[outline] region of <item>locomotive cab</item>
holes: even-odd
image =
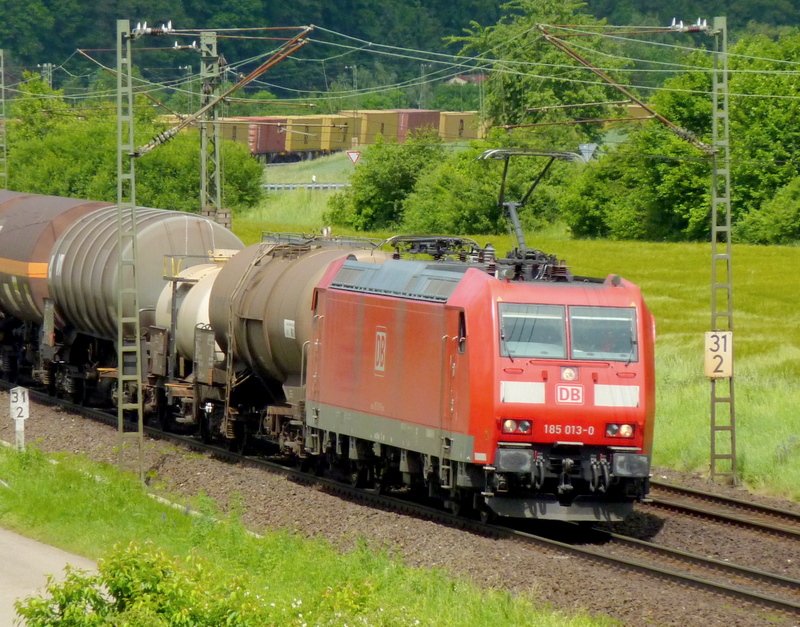
[[[616,277],[602,282],[543,284],[528,287],[518,286],[513,294],[496,294],[494,355],[496,394],[491,403],[495,424],[492,436],[479,446],[488,446],[484,495],[489,509],[504,516],[582,520],[621,520],[632,510],[633,502],[644,497],[648,489],[654,396],[652,359],[653,321],[636,287]]]

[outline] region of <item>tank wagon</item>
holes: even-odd
[[[118,249],[116,205],[109,203],[3,191],[0,196],[0,370],[4,377],[40,383],[54,392],[78,400],[108,401],[115,384],[117,283]],[[207,219],[190,214],[139,207],[136,220],[138,258],[136,273],[141,322],[145,328],[152,324],[155,306],[164,286],[169,283],[164,264],[167,257],[181,254],[189,267],[209,258],[210,250],[237,250],[243,247],[241,241],[226,229]]]
[[[147,414],[164,425],[227,443],[231,448],[264,450],[363,486],[413,492],[435,498],[455,512],[478,511],[481,515],[587,521],[622,519],[648,491],[654,410],[654,323],[638,287],[617,276],[600,279],[573,276],[561,261],[538,251],[515,251],[503,258],[467,239],[435,237],[397,238],[382,247],[315,237],[273,237],[244,249],[231,234],[196,217],[142,209],[142,217],[173,231],[140,248],[166,260],[161,271],[143,270],[149,284],[144,294],[143,361]],[[115,369],[108,324],[116,314],[107,297],[114,286],[101,276],[78,287],[80,272],[66,273],[70,265],[97,268],[115,253],[99,217],[113,207],[85,208],[82,200],[0,196],[0,220],[10,214],[14,199],[47,209],[42,216],[31,215],[29,252],[10,257],[5,222],[0,237],[3,350],[17,365],[5,371],[46,382],[41,372],[61,373],[93,391],[102,387],[79,375],[88,363],[96,380]],[[52,309],[57,339],[47,348],[47,309]],[[224,256],[208,254],[218,248],[235,249]],[[76,225],[57,226],[56,214]],[[92,220],[93,228],[77,227],[81,219]],[[45,253],[32,244],[41,240]]]

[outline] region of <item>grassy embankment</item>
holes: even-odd
[[[553,228],[546,233],[526,235],[528,244],[566,258],[575,273],[600,276],[615,272],[640,285],[657,321],[657,419],[654,450],[655,464],[686,471],[708,472],[710,441],[710,384],[703,374],[703,334],[710,329],[710,245],[571,240]],[[735,399],[738,469],[747,485],[765,492],[800,499],[800,310],[800,247],[762,247],[735,245],[733,252],[734,304]],[[262,230],[319,231],[329,192],[301,191],[272,193],[264,206],[235,220],[234,228],[247,242],[257,241]],[[266,177],[272,182],[304,182],[315,173],[319,182],[343,182],[354,167],[343,154],[313,162],[268,168]],[[513,247],[511,237],[475,237],[479,242],[492,241],[499,252]],[[376,239],[390,234],[381,232]]]
[[[451,625],[568,625],[579,627],[611,623],[605,620],[566,616],[560,613],[537,609],[530,601],[496,591],[483,591],[443,573],[406,567],[386,553],[377,553],[361,545],[342,555],[321,540],[306,540],[284,532],[270,532],[260,539],[246,533],[234,517],[215,524],[208,517],[188,516],[183,509],[170,508],[145,496],[138,481],[110,467],[100,467],[70,455],[56,456],[61,462],[55,464],[34,449],[22,454],[0,447],[0,525],[95,559],[107,555],[109,547],[139,546],[134,556],[162,552],[177,558],[173,565],[146,573],[141,586],[155,595],[149,606],[183,607],[180,624],[211,625],[197,618],[214,613],[208,607],[222,606],[238,613],[226,616],[229,625],[373,625],[378,626]],[[210,516],[216,512],[209,502],[198,499],[195,505]],[[137,573],[132,569],[125,589],[137,589]],[[191,589],[175,590],[178,581],[188,580]],[[74,585],[60,599],[76,597]],[[148,558],[138,557],[133,563],[142,566]]]

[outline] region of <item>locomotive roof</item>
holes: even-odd
[[[445,302],[456,288],[469,266],[460,264],[427,263],[422,261],[396,260],[388,260],[382,264],[370,264],[348,259],[344,263],[331,282],[331,288],[434,302]]]

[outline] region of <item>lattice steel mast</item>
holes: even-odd
[[[218,93],[220,82],[220,62],[217,47],[217,37],[215,32],[202,32],[200,41],[201,63],[201,108],[203,112],[200,125],[200,137],[201,145],[200,154],[201,188],[200,192],[201,214],[229,228],[231,227],[230,214],[223,215],[221,204],[220,148],[219,103]]]
[[[117,20],[117,246],[118,256],[117,279],[117,400],[120,465],[123,465],[129,442],[133,441],[137,449],[139,475],[143,481],[143,418],[139,305],[136,274],[137,252],[134,143],[133,98],[131,50],[132,37],[129,20]],[[136,413],[135,426],[125,419],[127,413]]]
[[[0,48],[0,189],[8,189],[8,174],[7,155],[6,132],[5,95],[4,51]]]
[[[728,91],[727,27],[725,17],[715,17],[713,21],[714,48],[712,82],[712,133],[714,150],[712,158],[711,211],[711,240],[712,252],[711,275],[711,327],[713,331],[733,331],[731,217],[731,190]],[[727,476],[735,484],[737,480],[734,390],[732,363],[730,377],[711,378],[711,457],[710,464],[712,477]]]

